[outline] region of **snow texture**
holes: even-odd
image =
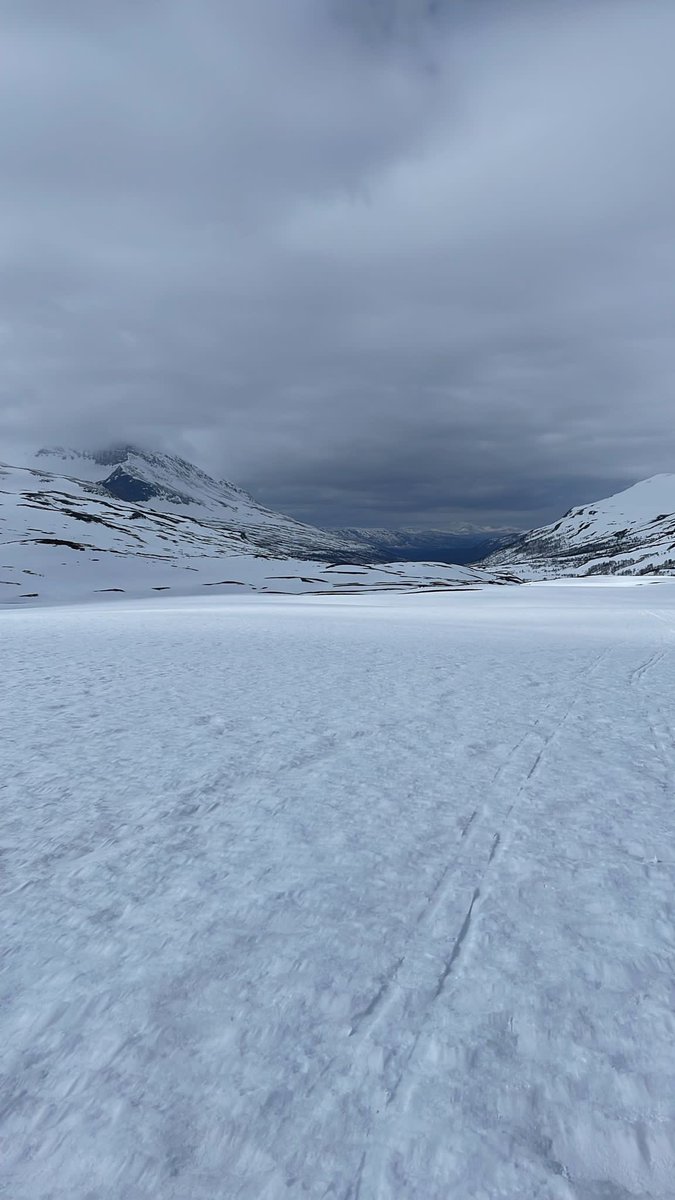
[[[442,595],[158,600],[3,612],[2,908],[5,951],[0,1026],[2,1121],[1,1194],[15,1200],[270,1200],[330,1197],[345,1200],[673,1200],[675,1174],[675,584],[627,587],[509,587]]]

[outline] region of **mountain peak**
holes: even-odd
[[[91,452],[90,457],[100,465],[107,466],[114,466],[121,465],[133,456],[141,458],[153,458],[147,452],[132,444],[125,444],[116,445],[106,448]]]
[[[41,448],[34,456],[33,466],[41,471],[91,485],[99,492],[142,510],[175,515],[226,527],[265,549],[281,550],[307,557],[321,557],[337,560],[368,561],[368,551],[361,544],[338,533],[318,529],[267,508],[253,499],[247,492],[227,480],[216,480],[200,468],[177,455],[147,449],[131,443],[119,442],[94,450],[83,450],[60,446]]]
[[[90,450],[80,450],[61,446],[41,448],[36,455],[37,465],[57,473],[65,473],[96,485],[118,499],[134,503],[150,502],[181,511],[189,509],[224,519],[224,511],[251,499],[239,487],[227,481],[217,481],[200,468],[178,455],[151,450],[134,444],[122,442]]]
[[[189,461],[177,455],[150,449],[131,443],[114,443],[107,446],[84,450],[61,446],[43,447],[36,452],[36,458],[41,459],[48,458],[57,459],[62,462],[91,463],[99,467],[120,467],[134,462],[154,467],[164,467],[168,465],[174,469],[178,468],[183,474],[188,473],[204,478],[210,478],[206,473]]]

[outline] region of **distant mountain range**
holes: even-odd
[[[389,561],[395,559],[402,561],[419,561],[430,560],[447,563],[467,564],[475,562],[513,542],[520,534],[519,530],[507,527],[493,529],[467,525],[449,530],[420,530],[409,528],[396,529],[346,528],[333,531],[351,542],[362,545],[365,553],[370,555],[370,561]]]
[[[344,533],[321,530],[265,508],[234,484],[215,480],[182,458],[125,446],[99,453],[85,453],[61,448],[38,451],[30,467],[0,466],[0,603],[17,604],[88,598],[116,593],[140,596],[162,591],[180,595],[249,590],[264,592],[350,592],[387,590],[455,588],[512,581],[509,572],[435,563],[374,563],[375,551]]]
[[[62,448],[38,451],[28,467],[0,466],[0,603],[18,604],[120,593],[137,596],[166,591],[176,594],[204,594],[203,589],[230,591],[350,593],[367,590],[462,588],[483,584],[606,574],[675,574],[675,475],[657,475],[606,499],[572,509],[557,522],[514,537],[513,531],[464,528],[454,531],[345,529],[323,530],[269,509],[229,481],[218,481],[180,457],[124,446],[91,454]]]
[[[480,566],[514,571],[523,579],[553,579],[566,576],[675,574],[675,474],[660,474],[636,484],[607,498],[569,510],[560,520],[522,535],[512,544],[483,559]]]

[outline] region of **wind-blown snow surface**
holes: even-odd
[[[0,1043],[4,1075],[3,1183],[11,1200],[192,1200],[324,1197],[484,1200],[672,1198],[675,1169],[675,752],[675,585],[618,588],[527,586],[439,596],[224,598],[10,611],[3,614],[3,919],[6,949]]]

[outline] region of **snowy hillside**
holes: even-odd
[[[174,455],[151,453],[128,445],[97,452],[84,452],[60,447],[40,449],[35,456],[34,467],[58,474],[64,474],[82,481],[95,482],[116,498],[133,502],[153,501],[155,507],[186,512],[197,510],[200,515],[210,514],[221,517],[247,503],[254,509],[258,507],[251,497],[231,483],[217,481],[186,460]]]
[[[223,523],[231,532],[243,533],[258,547],[285,556],[308,557],[331,561],[364,561],[364,546],[338,534],[318,529],[266,508],[232,482],[215,480],[202,470],[178,456],[149,452],[133,446],[123,446],[96,453],[57,448],[39,450],[31,466],[36,469],[97,484],[100,490],[114,499],[132,503],[140,508]]]
[[[670,1200],[675,1196],[674,846],[675,585],[587,580],[570,587],[536,585],[435,596],[168,599],[0,613],[3,683],[1,775],[3,976],[0,1041],[3,1117],[0,1193],[9,1200]]]
[[[258,540],[260,527],[251,519],[253,501],[242,500],[238,514],[225,523],[209,516],[208,504],[216,502],[208,475],[201,492],[204,503],[199,516],[198,474],[184,480],[193,487],[191,502],[171,501],[165,458],[149,481],[162,492],[141,503],[115,499],[104,485],[28,469],[0,466],[0,604],[23,605],[57,600],[92,599],[111,593],[139,596],[161,591],[179,594],[249,590],[265,592],[328,592],[469,586],[506,580],[510,574],[466,567],[414,563],[370,567],[338,562],[329,563],[289,552],[294,543],[293,522],[285,518],[267,523],[266,537]],[[87,459],[70,464],[94,476],[102,465]],[[321,531],[298,525],[302,537],[321,536]]]
[[[675,574],[675,474],[661,474],[638,483],[612,496],[571,510],[555,523],[530,531],[512,545],[485,558],[480,564],[493,569],[512,569],[525,579],[554,578],[564,576],[604,574],[640,575],[654,573]]]

